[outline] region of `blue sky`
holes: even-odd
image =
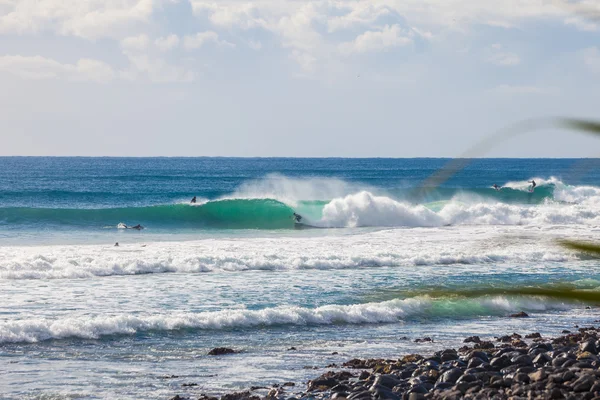
[[[423,0],[317,1],[263,0],[259,1],[147,0],[0,0],[0,84],[4,92],[0,99],[3,138],[0,155],[211,156],[317,156],[382,157],[457,156],[481,138],[522,119],[549,116],[567,116],[600,119],[600,4],[595,0],[580,1],[544,0]],[[559,130],[547,129],[508,140],[483,155],[514,157],[600,157],[600,140]]]

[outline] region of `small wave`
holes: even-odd
[[[565,307],[542,299],[523,299],[498,296],[478,299],[433,299],[425,297],[392,300],[381,302],[350,305],[327,305],[315,308],[308,308],[293,306],[281,306],[258,310],[236,309],[211,312],[189,313],[173,313],[157,315],[140,315],[122,314],[107,316],[86,316],[68,318],[48,319],[42,318],[0,322],[0,343],[29,343],[70,338],[95,339],[112,335],[131,335],[140,332],[156,331],[161,332],[188,329],[207,330],[244,329],[285,325],[307,326],[341,324],[369,324],[392,323],[415,318],[466,318],[478,316],[500,316],[517,310],[540,311]]]

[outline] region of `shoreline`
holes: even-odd
[[[515,333],[486,340],[474,335],[463,340],[464,345],[457,349],[448,348],[431,354],[405,354],[396,359],[351,359],[340,365],[333,364],[325,367],[328,371],[302,384],[291,382],[264,387],[252,387],[242,391],[227,393],[219,397],[203,395],[193,396],[176,394],[169,400],[249,400],[272,399],[282,400],[321,399],[356,400],[379,399],[401,400],[442,399],[600,399],[600,327],[591,326],[562,331],[562,335],[554,338],[544,337],[538,333],[521,334]],[[226,356],[229,352],[220,349],[219,356]],[[413,342],[432,341],[428,337]]]

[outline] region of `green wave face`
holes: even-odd
[[[294,210],[282,202],[270,199],[234,199],[214,201],[199,205],[178,204],[143,207],[100,209],[61,209],[39,208],[10,208],[0,209],[0,221],[9,224],[35,225],[42,224],[65,225],[85,227],[104,227],[108,226],[115,227],[121,222],[131,226],[138,224],[148,227],[179,227],[202,228],[239,229],[280,229],[293,228],[294,224],[293,215]]]

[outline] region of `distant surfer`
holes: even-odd
[[[118,227],[120,228],[127,229],[132,229],[141,230],[145,228],[139,224],[131,227],[126,225],[127,224],[120,223]]]
[[[493,184],[492,187],[496,190],[498,191],[502,188],[497,185],[498,184]]]
[[[194,196],[191,201],[192,204],[196,203],[196,196]]]
[[[119,247],[119,243],[117,241],[114,246],[115,247]]]
[[[533,180],[529,182],[532,184],[529,189],[529,192],[533,193],[536,186],[537,186],[535,181]]]
[[[302,219],[302,216],[294,212],[293,215],[293,217],[296,223],[300,223]]]

